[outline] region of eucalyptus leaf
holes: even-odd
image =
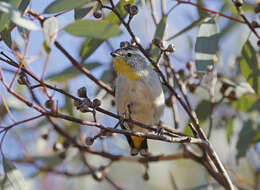
[[[68,25],[63,29],[67,32],[73,35],[78,36],[82,36],[100,39],[107,39],[118,35],[122,33],[122,32],[119,26],[114,24],[108,23],[110,22],[91,20],[78,20]]]
[[[56,82],[60,82],[65,83],[69,80],[83,73],[80,72],[80,71],[73,66],[71,66],[69,67],[61,72],[60,72],[56,74],[51,75],[46,79],[51,80]],[[92,62],[94,63],[86,63],[82,66],[89,70],[90,70],[94,69],[100,66],[101,64],[97,62]]]
[[[15,190],[27,190],[28,188],[27,184],[26,184],[22,173],[16,168],[14,164],[4,157],[3,158],[3,167],[6,175],[8,179],[12,185]]]
[[[200,26],[197,39],[196,41],[195,48],[196,65],[197,71],[199,74],[203,74],[207,72],[208,71],[208,67],[213,64],[213,60],[215,59],[218,45],[218,28],[216,24],[215,19],[214,17],[207,17]]]
[[[44,13],[52,14],[54,13],[63,12],[71,10],[75,8],[78,8],[88,3],[94,1],[92,0],[73,0],[75,1],[67,0],[56,0],[50,4],[45,8]]]
[[[239,61],[240,63],[240,68],[243,75],[252,88],[253,88],[258,95],[260,95],[260,65],[259,55],[253,47],[248,39],[243,46],[241,54],[241,57]]]
[[[239,137],[236,146],[238,152],[236,156],[236,158],[237,160],[242,157],[244,157],[249,149],[249,148],[252,143],[254,135],[256,131],[256,123],[255,123],[251,120],[247,120],[243,125],[243,126],[239,134]]]

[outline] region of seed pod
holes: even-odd
[[[180,77],[184,77],[185,75],[185,73],[184,69],[180,69],[178,72],[178,73]]]
[[[149,174],[147,172],[143,175],[143,179],[146,181],[150,180],[149,179]]]
[[[104,180],[104,173],[102,171],[98,171],[98,170],[93,173],[93,177],[96,181],[100,181],[99,182]]]
[[[51,100],[47,100],[45,103],[45,107],[49,109],[51,109],[53,105],[53,102]]]
[[[252,21],[251,25],[255,28],[260,26],[259,25],[257,22],[258,21]]]
[[[260,11],[260,3],[258,3],[254,8],[255,13],[259,13]]]
[[[188,86],[189,90],[191,93],[195,93],[197,89],[197,86],[194,84],[189,84]]]
[[[28,84],[28,80],[24,73],[21,73],[20,76],[17,81],[20,85],[24,85]]]
[[[93,14],[94,17],[98,19],[102,17],[102,10],[100,9],[99,9],[95,10],[95,12]]]
[[[78,89],[77,92],[78,96],[82,98],[86,98],[87,96],[87,91],[86,87],[82,87]]]
[[[163,46],[161,39],[158,38],[154,38],[152,41],[152,43],[156,46],[160,48]]]
[[[134,47],[136,45],[135,41],[132,39],[131,38],[131,43]],[[136,42],[140,44],[140,38],[136,37],[135,38]]]
[[[258,40],[257,43],[258,47],[260,47],[260,40]]]
[[[59,155],[59,156],[61,159],[65,159],[66,157],[66,152],[64,151],[63,153],[62,151]]]
[[[59,151],[63,149],[63,145],[61,143],[57,142],[55,143],[54,143],[53,147],[53,151],[56,151],[54,152]]]
[[[96,98],[96,99],[93,100],[93,106],[95,107],[99,107],[101,105],[101,101],[100,100]]]
[[[85,104],[79,108],[80,112],[85,113],[90,111],[89,107]]]
[[[125,4],[124,7],[124,8],[129,14],[130,10],[131,4]]]
[[[47,140],[49,136],[49,134],[47,133],[45,133],[41,135],[41,137],[42,139]]]
[[[224,83],[223,83],[220,89],[221,94],[224,95],[229,86],[228,84]]]
[[[94,143],[94,139],[90,137],[86,137],[85,142],[88,146],[92,145]]]
[[[166,50],[167,52],[172,53],[176,51],[176,47],[172,44],[169,44]]]
[[[76,100],[74,101],[74,105],[78,110],[80,106],[82,102],[83,101],[78,100]]]
[[[243,0],[235,0],[233,1],[236,7],[241,7],[243,4],[244,3]]]
[[[237,100],[236,93],[234,90],[232,91],[231,91],[227,97],[230,101],[234,101]]]
[[[120,43],[120,48],[126,48],[130,46],[130,43],[127,41],[123,41],[121,42]]]
[[[133,6],[130,6],[129,14],[132,16],[133,16],[137,14],[138,14],[138,7],[135,5],[131,5]]]
[[[70,144],[70,140],[66,139],[63,143],[63,147],[66,149],[68,149],[71,143]]]
[[[189,61],[188,63],[187,61],[186,67],[190,72],[193,71],[194,67],[194,62],[193,61]]]

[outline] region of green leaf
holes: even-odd
[[[259,56],[251,44],[249,40],[247,40],[245,44],[243,46],[241,54],[241,57],[239,61],[240,63],[240,68],[243,75],[252,88],[253,88],[258,95],[260,95],[260,63]]]
[[[253,140],[254,135],[256,131],[255,132],[256,126],[256,125],[253,121],[249,120],[247,120],[244,124],[239,134],[238,143],[237,141],[236,147],[238,152],[236,156],[237,161],[240,158],[245,156],[247,151],[248,151],[251,144]]]
[[[65,31],[73,35],[78,36],[82,36],[100,39],[106,39],[117,36],[118,35],[122,33],[122,32],[119,26],[117,25],[112,24],[108,22],[92,20],[78,20],[71,24],[70,24],[64,28]]]
[[[247,94],[243,96],[236,101],[233,102],[232,105],[234,109],[242,112],[247,112],[245,113],[252,112],[250,111],[256,110],[260,111],[260,106],[259,108],[260,103],[259,98],[254,94]]]
[[[188,26],[183,29],[177,33],[173,35],[174,36],[168,38],[167,41],[169,41],[187,32],[195,27],[199,25],[204,21],[205,17],[204,18],[200,18],[192,23]]]
[[[4,13],[0,14],[0,32],[4,30],[5,26],[9,24],[10,17],[9,13]],[[17,8],[18,8],[19,4],[20,6],[21,0],[10,0],[7,2],[11,5],[10,6]]]
[[[155,30],[154,38],[158,38],[162,40],[164,36],[165,31],[167,26],[167,15],[163,16],[162,18],[156,27],[156,32]],[[152,57],[151,55],[153,61],[157,61],[158,57],[160,53],[160,49],[156,46],[153,44],[151,48],[151,53]]]
[[[9,29],[6,28],[1,32],[1,36],[6,45],[10,48],[11,48],[12,44],[11,33]]]
[[[22,2],[20,4],[18,9],[19,9],[23,14],[24,12],[28,6],[31,1],[32,0],[22,0]]]
[[[73,0],[75,1],[67,0],[56,0],[50,4],[45,8],[44,13],[51,14],[61,12],[72,10],[72,9],[80,7],[94,0]]]
[[[23,175],[15,166],[15,165],[3,156],[3,167],[6,175],[8,179],[11,183],[14,189],[16,190],[20,190],[27,189],[27,186],[24,179]]]
[[[83,62],[104,42],[104,40],[93,38],[89,38],[84,42],[83,43],[81,47],[80,54],[82,60],[81,62]],[[124,8],[124,5],[127,4],[134,4],[135,2],[135,0],[121,0],[117,3],[116,8],[123,19],[124,18],[125,18],[127,14],[127,13]],[[120,24],[121,22],[116,15],[112,12],[110,12],[104,19],[104,21],[107,21],[112,24]]]
[[[198,0],[197,3],[199,6],[197,7],[198,13],[200,18],[204,18],[210,15],[209,14],[209,13],[203,9],[199,8],[201,7],[205,7],[205,5],[203,1],[204,0]]]
[[[163,16],[156,28],[156,29],[155,33],[154,38],[158,38],[162,39],[164,35],[167,25],[167,18],[168,18],[166,14],[165,16]]]
[[[234,123],[235,119],[234,118],[230,118],[226,123],[226,128],[225,126],[226,131],[226,135],[228,143],[230,143],[230,141],[233,135],[234,129]]]
[[[51,75],[46,79],[58,82],[67,83],[70,79],[75,77],[83,73],[80,72],[80,71],[73,66],[69,67],[63,71],[56,74]],[[91,70],[96,68],[100,66],[101,64],[97,62],[92,62],[94,63],[87,63],[82,66],[86,68],[86,69]]]
[[[189,125],[187,125],[184,130],[184,134],[188,135],[189,136],[194,137],[194,135]]]
[[[93,3],[89,3],[89,4],[79,8],[75,8],[74,11],[74,18],[75,20],[80,19],[84,17],[93,9],[94,9],[94,8],[96,4],[94,1]]]
[[[0,32],[4,30],[5,28],[9,23],[10,18],[9,13],[1,13],[0,16]]]
[[[216,56],[216,53],[218,45],[218,28],[215,22],[215,18],[213,17],[206,17],[200,27],[197,38],[195,48],[196,66],[198,74],[203,74],[207,71],[209,66],[213,64],[213,61]]]
[[[209,101],[203,100],[204,101],[200,102],[196,108],[195,112],[196,112],[198,118],[200,123],[201,123],[205,122],[207,118],[209,118],[211,108],[210,108],[211,106]]]

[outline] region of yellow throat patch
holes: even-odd
[[[140,77],[133,71],[132,71],[131,67],[127,64],[123,58],[117,57],[113,59],[115,60],[114,61],[115,67],[119,75],[120,74],[126,76],[128,79],[133,80],[138,80]]]

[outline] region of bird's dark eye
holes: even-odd
[[[133,55],[131,53],[127,53],[127,56],[130,57]]]

